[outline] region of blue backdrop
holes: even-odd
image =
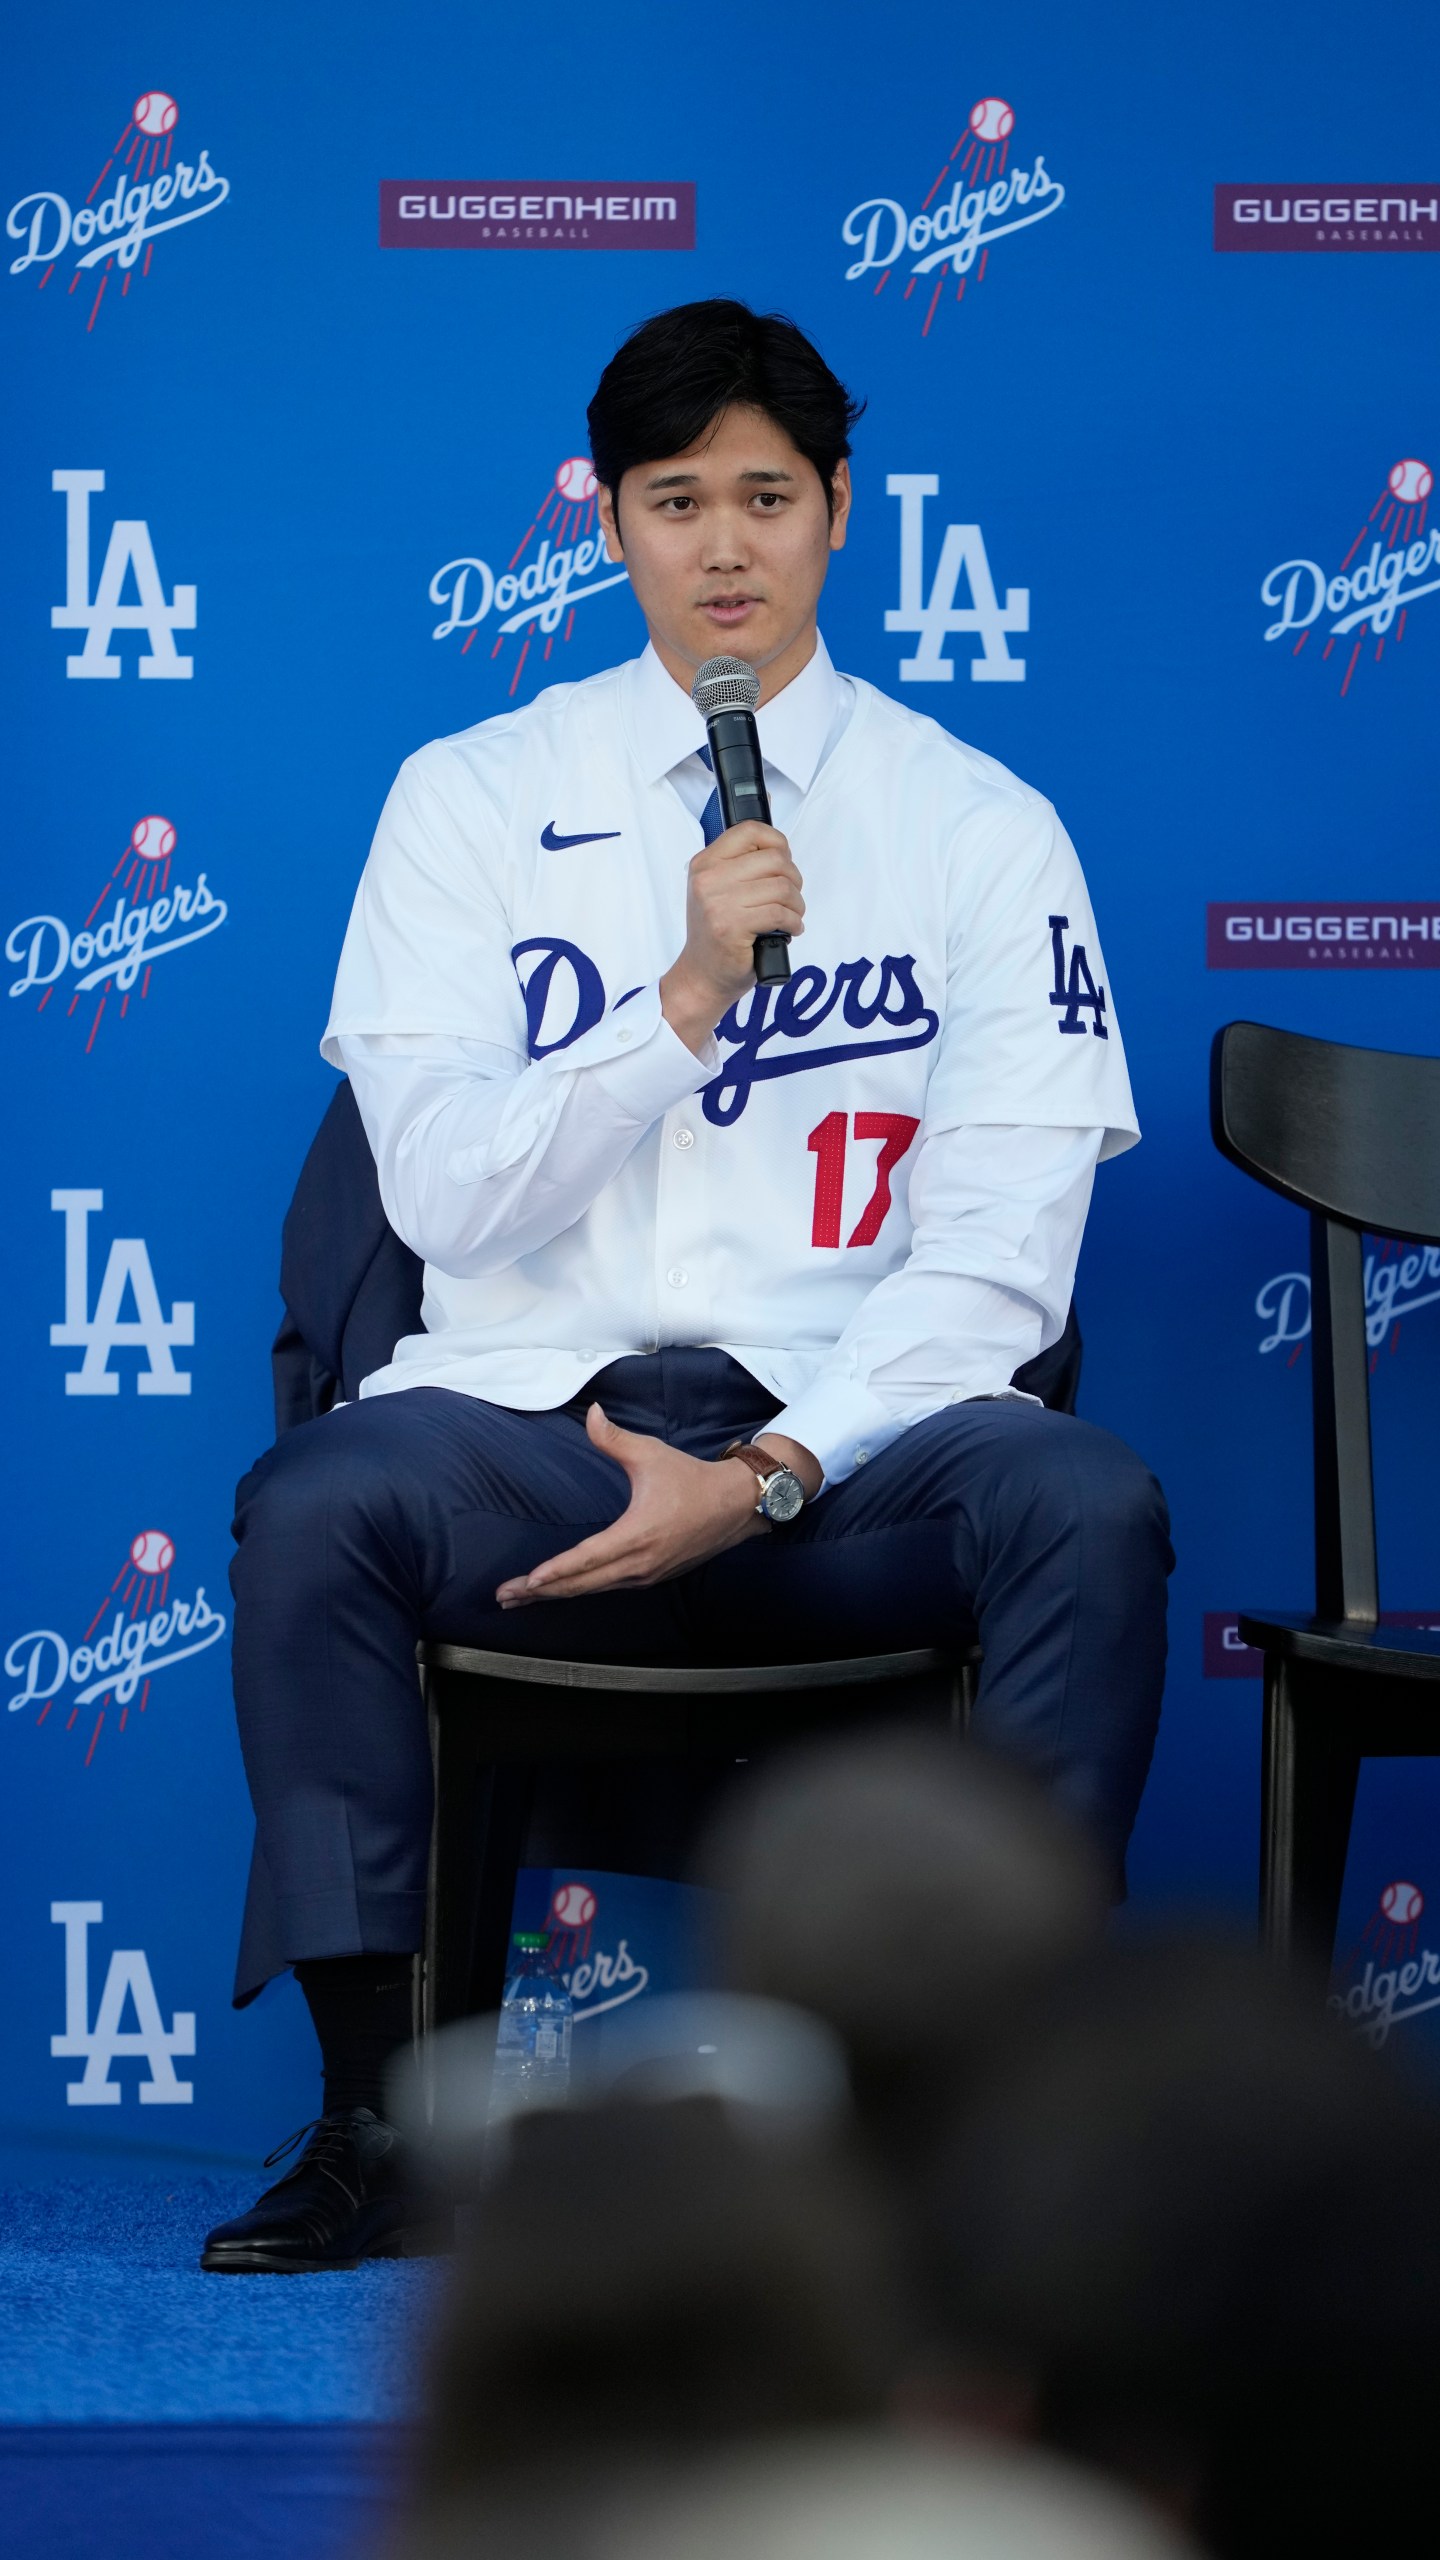
[[[1247,1906],[1255,1870],[1259,1685],[1228,1624],[1241,1602],[1303,1597],[1308,1585],[1308,1369],[1303,1221],[1220,1164],[1206,1134],[1206,1056],[1214,1026],[1242,1013],[1381,1047],[1435,1048],[1433,708],[1440,639],[1428,496],[1438,440],[1432,99],[1440,39],[1424,0],[1374,0],[1364,30],[1329,0],[1158,13],[1138,0],[873,12],[809,1],[719,37],[646,0],[538,21],[446,1],[114,10],[84,4],[13,39],[4,187],[11,380],[4,686],[16,717],[7,772],[8,1402],[13,1496],[4,1556],[6,2121],[56,2141],[243,2150],[311,2110],[313,2053],[292,1984],[236,2019],[227,1998],[250,1823],[227,1697],[230,1489],[267,1438],[279,1219],[331,1082],[315,1051],[349,900],[384,791],[410,748],[634,651],[643,636],[629,591],[591,558],[584,402],[619,334],[665,302],[724,291],[792,312],[870,405],[856,441],[856,522],[823,614],[835,658],[1002,758],[1058,801],[1091,876],[1146,1142],[1102,1175],[1081,1271],[1086,1412],[1136,1443],[1168,1485],[1179,1547],[1166,1721],[1132,1862],[1135,1901]],[[1440,1339],[1440,1260],[1374,1244],[1373,1331],[1385,1604],[1440,1617],[1430,1483]],[[1366,1775],[1342,1937],[1368,2015],[1386,1959],[1425,1952],[1440,1784],[1394,1763]],[[901,594],[905,506],[920,525],[919,588]],[[939,569],[948,526],[971,527],[952,593]]]

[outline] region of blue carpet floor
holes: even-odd
[[[0,2509],[7,2560],[376,2560],[399,2461],[390,2430],[305,2426],[293,2427],[150,2427],[0,2429]]]
[[[414,2411],[423,2338],[444,2274],[436,2262],[379,2262],[351,2273],[290,2278],[202,2276],[196,2258],[207,2227],[254,2199],[255,2177],[173,2175],[18,2186],[0,2201],[0,2507],[13,2560],[92,2560],[323,2560],[332,2551],[363,2560],[383,2516],[384,2482],[396,2472],[405,2423]]]
[[[0,2203],[0,2423],[368,2423],[401,2421],[411,2412],[417,2336],[443,2275],[436,2261],[378,2261],[350,2273],[296,2277],[215,2277],[198,2271],[199,2247],[210,2225],[253,2201],[257,2181],[251,2177],[94,2180],[15,2190]]]

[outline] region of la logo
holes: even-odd
[[[886,493],[900,500],[900,604],[885,613],[885,630],[916,635],[920,644],[914,655],[899,662],[901,682],[953,682],[955,670],[943,647],[950,635],[967,634],[980,638],[981,654],[970,662],[972,681],[1023,682],[1026,661],[1009,653],[1006,635],[1029,629],[1029,589],[1007,588],[1003,608],[997,598],[981,528],[977,523],[948,525],[928,597],[923,592],[924,500],[939,493],[939,478],[933,474],[890,474]],[[962,574],[968,583],[970,603],[956,603]]]
[[[147,1247],[142,1238],[113,1239],[92,1314],[89,1308],[88,1224],[91,1213],[103,1208],[103,1191],[56,1189],[51,1192],[51,1208],[65,1217],[65,1317],[49,1327],[52,1347],[83,1347],[85,1356],[79,1368],[65,1372],[66,1395],[117,1396],[121,1377],[109,1367],[110,1352],[116,1347],[142,1347],[149,1363],[135,1380],[140,1395],[186,1396],[191,1392],[191,1373],[176,1369],[172,1349],[194,1344],[194,1302],[174,1302],[168,1322],[163,1315]],[[133,1317],[122,1314],[128,1289],[135,1309]]]
[[[115,519],[93,598],[90,589],[90,500],[106,486],[103,470],[55,470],[51,488],[66,499],[66,600],[51,610],[52,628],[86,631],[84,648],[66,658],[66,675],[73,678],[119,679],[123,660],[109,648],[116,630],[145,630],[150,647],[137,663],[141,679],[188,679],[193,675],[194,657],[177,653],[173,633],[196,627],[196,587],[176,584],[171,601],[165,598],[147,521]],[[135,602],[121,601],[129,575],[134,579]]]
[[[1073,941],[1067,966],[1064,935],[1069,931],[1069,916],[1053,914],[1047,919],[1051,936],[1054,982],[1047,1001],[1059,1014],[1057,1029],[1062,1035],[1084,1035],[1087,1031],[1097,1038],[1107,1039],[1105,988],[1094,980],[1084,943]],[[1087,1011],[1090,1017],[1088,1024],[1080,1018]]]
[[[150,2073],[138,2090],[140,2104],[191,2104],[194,2082],[177,2078],[173,2059],[195,2055],[195,2013],[175,2012],[168,2033],[163,2025],[148,1962],[143,1950],[113,1951],[92,2026],[89,2015],[88,1932],[104,1916],[101,1902],[52,1902],[51,1921],[65,1930],[66,2025],[63,2033],[51,2035],[52,2057],[85,2059],[83,2077],[65,2084],[68,2105],[119,2105],[123,2092],[120,2084],[109,2077],[112,2061],[122,2057],[144,2057]],[[128,2030],[122,2022],[129,2002],[136,2024]]]

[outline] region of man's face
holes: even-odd
[[[611,492],[600,490],[600,515],[611,559],[624,560],[654,645],[670,673],[687,687],[701,662],[721,652],[739,656],[759,671],[766,700],[803,667],[813,652],[816,608],[831,553],[843,546],[850,499],[849,467],[842,462],[835,477],[832,519],[819,475],[778,424],[756,408],[727,408],[687,452],[634,467],[622,475],[618,523]]]

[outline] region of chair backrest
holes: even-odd
[[[1216,1146],[1240,1169],[1302,1207],[1357,1230],[1428,1243],[1440,1242],[1440,1059],[1357,1048],[1251,1022],[1230,1023],[1217,1035],[1212,1052],[1212,1129]]]
[[[338,1395],[353,1400],[365,1375],[388,1364],[400,1337],[421,1330],[423,1263],[390,1228],[382,1204],[374,1161],[350,1084],[343,1080],[334,1091],[306,1158],[284,1223],[280,1286],[287,1313],[272,1354],[278,1432],[326,1410]]]
[[[1315,1467],[1316,1612],[1324,1620],[1377,1623],[1378,1597],[1362,1232],[1440,1243],[1440,1059],[1360,1049],[1250,1022],[1236,1022],[1217,1033],[1212,1050],[1211,1109],[1214,1144],[1240,1170],[1311,1212],[1312,1379]]]

